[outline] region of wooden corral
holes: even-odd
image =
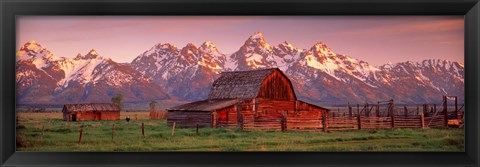
[[[151,110],[149,114],[149,118],[153,120],[160,119],[166,119],[166,113],[165,111],[155,110]]]
[[[423,104],[423,111],[420,110],[420,105],[417,105],[416,110],[414,108],[410,110],[405,106],[397,108],[401,110],[396,111],[394,105],[393,100],[383,101],[376,104],[366,104],[362,107],[357,103],[356,112],[353,112],[353,108],[348,104],[347,108],[349,113],[344,112],[343,117],[341,113],[330,112],[327,122],[329,130],[343,130],[366,129],[377,129],[400,128],[417,128],[440,127],[445,127],[449,126],[456,127],[463,127],[463,120],[464,112],[460,110],[465,106],[463,105],[459,108],[456,101],[457,97],[455,96],[443,96],[443,106],[438,108],[436,104]],[[455,100],[455,106],[449,108],[454,109],[453,113],[448,110],[447,100]],[[385,112],[380,113],[380,104],[386,102],[388,103],[384,106]],[[375,114],[369,113],[375,109]]]
[[[178,106],[168,109],[167,122],[170,125],[174,123],[179,126],[194,127],[198,125],[212,127],[238,127],[244,130],[253,130],[284,131],[289,129],[302,129],[317,130],[321,129],[324,125],[316,125],[323,122],[320,120],[329,110],[325,108],[297,100],[292,84],[285,74],[277,68],[272,69],[267,69],[248,71],[224,72],[213,84],[207,100],[199,101]],[[309,128],[305,126],[301,119],[315,119]]]
[[[110,103],[89,103],[87,104],[65,104],[62,110],[63,116],[63,120],[68,121],[74,121],[95,120],[119,120],[120,118],[120,109],[117,105]]]

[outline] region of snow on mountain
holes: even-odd
[[[198,100],[207,96],[212,82],[218,77],[225,64],[226,56],[219,51],[213,42],[208,41],[197,47],[191,43],[180,49],[173,47],[166,47],[164,46],[173,46],[169,44],[162,44],[164,47],[154,47],[160,49],[152,49],[140,55],[132,61],[131,66],[136,70],[149,77],[153,78],[153,82],[165,88],[168,92],[177,97],[188,100]]]
[[[256,32],[246,39],[245,43],[237,51],[230,55],[221,54],[212,42],[208,41],[198,48],[191,43],[181,49],[171,49],[164,52],[158,50],[145,52],[136,58],[132,63],[133,67],[148,76],[153,78],[156,83],[167,89],[171,93],[185,100],[197,100],[206,98],[211,84],[219,75],[223,71],[249,70],[261,68],[280,68],[291,80],[300,99],[316,103],[324,102],[331,103],[360,102],[380,100],[393,98],[401,102],[409,103],[418,102],[427,102],[437,100],[440,94],[450,94],[463,95],[463,86],[459,89],[457,84],[463,85],[463,69],[463,65],[451,62],[442,62],[438,60],[428,60],[414,64],[407,65],[411,62],[393,64],[391,63],[378,67],[373,66],[362,60],[356,59],[346,55],[336,53],[323,42],[318,42],[308,49],[299,49],[289,42],[285,41],[277,45],[271,45],[267,43],[261,32]],[[162,67],[152,69],[149,64],[156,64]]]
[[[365,83],[371,87],[378,87],[371,81],[377,79],[375,74],[379,69],[361,60],[354,59],[347,55],[337,54],[332,51],[325,43],[319,42],[312,47],[301,54],[301,59],[298,60],[296,66],[300,68],[305,67],[310,67],[318,70],[318,72],[322,72],[340,81],[345,82],[349,82],[350,77],[357,79]]]
[[[464,97],[464,69],[463,65],[457,62],[451,62],[447,60],[429,59],[431,60],[424,60],[420,62],[410,62],[410,61],[393,64],[387,64],[379,67],[383,70],[380,74],[385,79],[384,86],[388,89],[393,89],[399,91],[403,91],[403,95],[412,93],[410,97],[419,96],[413,93],[420,92],[426,92],[423,94],[432,94],[431,96],[421,97],[417,97],[417,100],[423,100],[429,102],[438,101],[438,97],[442,95],[458,95],[460,100],[463,101]]]
[[[170,99],[171,97],[162,88],[157,85],[152,83],[150,78],[146,77],[130,67],[114,62],[109,58],[105,58],[99,55],[97,51],[93,50],[84,55],[78,54],[75,58],[71,59],[63,57],[55,57],[51,52],[34,41],[28,41],[17,53],[17,91],[19,103],[65,103],[88,102],[109,102],[111,98],[117,93],[122,93],[127,101],[136,101],[160,99]]]
[[[356,59],[348,55],[340,54],[335,52],[323,42],[319,42],[307,49],[300,49],[286,41],[276,45],[271,45],[267,43],[260,31],[249,36],[243,45],[233,54],[228,55],[221,53],[214,43],[208,40],[198,47],[191,43],[180,48],[168,43],[160,43],[140,54],[129,64],[120,64],[102,56],[93,49],[85,55],[80,54],[73,59],[55,56],[49,51],[34,41],[27,42],[17,53],[17,85],[19,85],[19,98],[29,102],[41,101],[45,102],[58,99],[65,99],[69,101],[109,100],[108,96],[112,96],[114,92],[121,92],[127,95],[129,100],[166,99],[177,97],[182,100],[192,101],[207,98],[212,82],[224,71],[249,70],[261,68],[280,68],[291,80],[299,99],[318,104],[336,104],[374,102],[387,99],[394,99],[399,103],[425,103],[438,102],[442,95],[458,95],[463,102],[464,88],[464,64],[443,60],[426,60],[419,62],[411,62],[389,63],[376,67],[363,60]]]
[[[282,70],[282,71],[286,71],[289,66],[290,66],[296,61],[300,59],[300,55],[304,51],[297,48],[291,44],[286,41],[285,41],[280,44],[274,47],[273,48],[274,55],[277,57],[274,59],[276,66]]]
[[[237,70],[248,70],[262,68],[267,68],[271,67],[276,66],[274,55],[273,52],[272,47],[265,41],[261,32],[257,32],[252,35],[245,41],[244,45],[240,47],[238,51],[229,56],[232,63],[228,64],[236,64],[230,70],[234,71]]]

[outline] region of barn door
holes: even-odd
[[[95,115],[96,119],[97,120],[101,120],[101,112],[97,112]]]
[[[71,116],[71,118],[72,116],[71,121],[77,121],[77,116],[76,118],[77,115],[76,114],[72,114]]]

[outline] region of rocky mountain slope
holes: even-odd
[[[323,42],[319,42],[306,49],[299,49],[289,42],[285,41],[277,45],[269,45],[261,33],[257,32],[248,37],[243,45],[233,54],[224,54],[210,41],[206,41],[198,47],[190,43],[180,48],[168,43],[160,43],[136,57],[131,63],[120,64],[101,56],[93,50],[85,55],[79,55],[73,59],[55,56],[49,51],[34,41],[27,42],[17,53],[17,77],[18,101],[28,103],[69,102],[108,101],[116,93],[123,93],[128,101],[136,101],[176,99],[190,101],[205,99],[208,95],[212,82],[219,77],[221,72],[265,68],[280,68],[291,80],[299,99],[318,104],[325,105],[372,102],[393,99],[398,103],[413,104],[440,102],[443,95],[458,95],[461,103],[464,99],[464,67],[462,63],[445,60],[426,60],[419,62],[403,62],[394,64],[390,63],[380,66],[374,66],[365,61],[357,59],[348,55],[336,53]]]
[[[23,45],[17,53],[16,77],[17,89],[17,101],[22,104],[63,103],[90,102],[108,102],[118,93],[122,93],[126,102],[133,101],[144,101],[154,99],[164,100],[172,98],[163,88],[152,82],[150,78],[146,77],[131,67],[117,63],[109,58],[105,58],[101,56],[94,50],[84,55],[79,54],[73,59],[55,56],[48,50],[34,41],[30,41]]]

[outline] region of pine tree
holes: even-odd
[[[152,101],[149,103],[150,109],[151,110],[153,110],[151,111],[155,110],[157,104],[159,104],[155,101]]]
[[[114,104],[118,105],[121,110],[123,107],[123,94],[119,93],[117,93],[116,96],[111,99],[111,100]]]

